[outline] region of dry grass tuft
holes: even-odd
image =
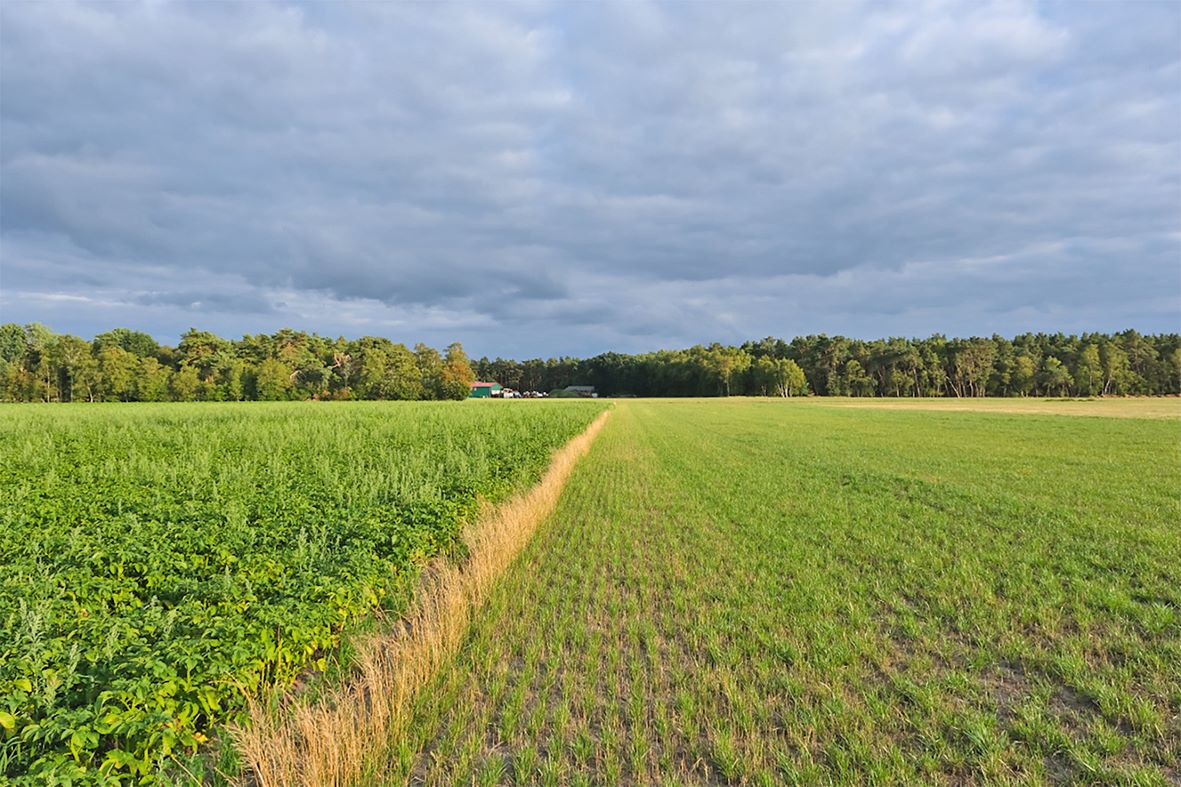
[[[257,701],[249,707],[250,725],[230,730],[244,763],[245,778],[264,787],[310,786],[325,787],[358,783],[409,720],[413,697],[460,645],[473,614],[483,603],[494,583],[528,542],[538,525],[552,510],[577,460],[586,453],[610,412],[602,413],[585,431],[558,450],[540,482],[527,491],[494,508],[463,534],[470,556],[461,567],[443,563],[426,576],[408,613],[391,631],[358,642],[357,674],[351,682],[308,705],[297,701],[277,710],[272,703]]]

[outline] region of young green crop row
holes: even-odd
[[[556,510],[493,593],[455,661],[420,695],[414,725],[393,747],[373,783],[478,784],[1177,784],[1181,777],[1181,453],[1177,421],[847,409],[816,401],[620,401],[589,456],[574,471]]]
[[[112,406],[99,409],[0,407],[0,714],[0,773],[20,783],[132,781],[153,777],[175,757],[194,752],[216,726],[241,716],[245,696],[266,686],[288,686],[340,642],[341,633],[380,607],[396,610],[405,602],[419,567],[430,558],[455,550],[460,526],[474,514],[481,499],[498,500],[536,479],[555,448],[583,429],[602,408],[595,403],[531,403],[516,407],[421,403]]]

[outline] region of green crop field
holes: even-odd
[[[621,400],[546,521],[476,614],[461,647],[414,701],[413,714],[365,782],[395,784],[1178,783],[1181,770],[1181,401],[714,400]],[[458,533],[484,499],[495,501],[538,480],[552,450],[583,429],[605,405],[586,402],[472,402],[0,407],[0,774],[28,784],[147,780],[209,765],[191,754],[224,723],[242,719],[245,694],[299,681],[380,610],[403,610],[421,566],[435,555],[463,559]],[[238,768],[230,746],[215,767]]]
[[[589,456],[576,469],[556,510],[497,588],[457,656],[418,699],[411,734],[393,743],[383,774],[391,784],[819,783],[1181,783],[1181,424],[1178,420],[850,408],[845,401],[621,401]]]
[[[31,784],[131,780],[155,773],[166,757],[192,752],[218,724],[240,717],[245,692],[288,684],[337,644],[342,631],[366,619],[375,608],[400,609],[420,566],[431,557],[454,550],[461,523],[472,517],[481,499],[497,500],[537,479],[553,450],[586,426],[603,407],[592,403],[527,403],[520,407],[437,403],[333,403],[0,407],[0,773]]]

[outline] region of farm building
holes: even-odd
[[[501,396],[502,387],[499,383],[493,382],[472,382],[469,398],[484,398],[497,397]]]

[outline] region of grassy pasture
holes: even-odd
[[[693,783],[1179,783],[1181,771],[1181,428],[1171,420],[846,407],[844,403],[719,400],[637,401],[620,402],[589,456],[576,469],[556,510],[494,592],[457,657],[420,696],[411,733],[390,747],[387,782],[560,784]]]
[[[480,499],[497,500],[537,480],[554,449],[582,430],[603,407],[598,404],[530,402],[519,408],[447,403],[198,404],[0,407],[0,773],[36,785],[151,777],[164,757],[194,750],[212,726],[241,716],[244,692],[291,682],[338,642],[342,630],[367,619],[376,607],[400,611],[422,563],[456,548],[460,525],[475,512]]]

